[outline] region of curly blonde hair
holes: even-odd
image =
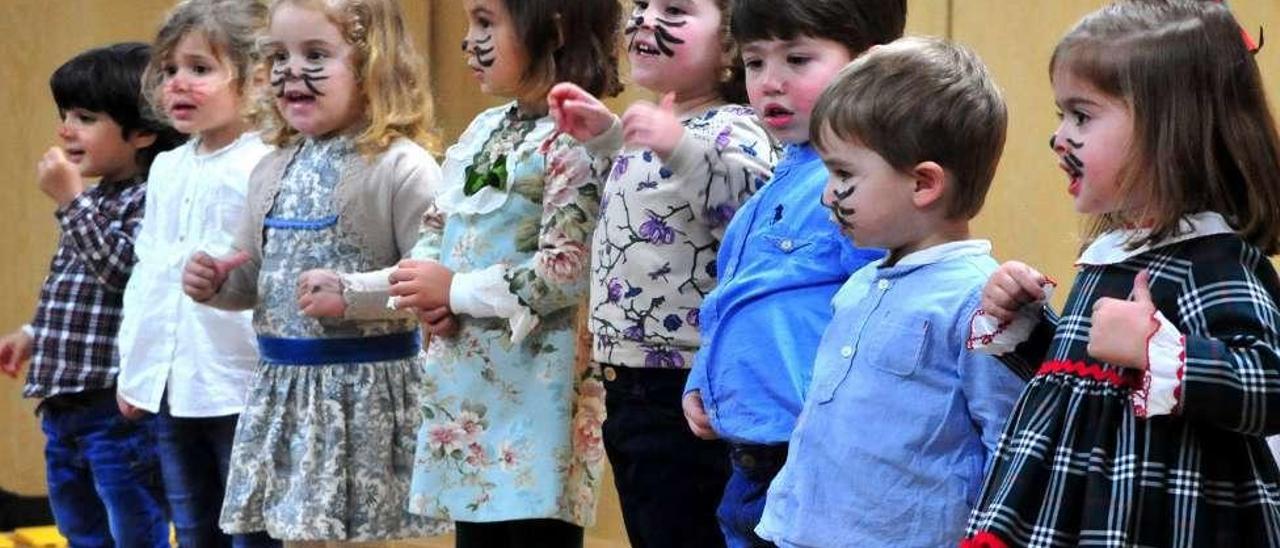
[[[353,46],[353,63],[365,109],[364,128],[355,138],[355,145],[362,154],[373,155],[385,151],[392,141],[402,137],[412,140],[433,153],[439,153],[439,143],[434,131],[433,109],[422,58],[417,53],[406,31],[399,6],[394,0],[273,0],[270,9],[272,14],[281,6],[286,4],[319,11],[335,24],[348,43]],[[264,140],[277,146],[288,146],[298,138],[298,132],[286,124],[269,90],[263,89],[263,100],[267,118]],[[269,70],[269,60],[263,59],[259,68],[265,73]]]
[[[260,61],[256,39],[266,26],[268,10],[263,0],[182,0],[169,11],[152,44],[152,54],[143,76],[143,94],[154,112],[161,116],[165,115],[162,90],[166,77],[164,69],[177,45],[192,32],[200,32],[208,42],[216,58],[232,68],[234,75],[233,88],[240,97],[250,98],[255,82],[254,74]],[[256,125],[262,113],[254,100],[244,101],[245,110],[240,114],[249,122]]]

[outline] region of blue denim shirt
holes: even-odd
[[[919,547],[955,546],[963,536],[966,520],[979,495],[984,473],[1006,420],[1025,384],[994,357],[966,351],[970,320],[979,305],[981,289],[997,265],[990,255],[990,243],[970,240],[936,246],[908,255],[889,268],[878,262],[854,274],[833,299],[834,317],[822,338],[814,368],[813,382],[789,447],[788,460],[768,491],[766,507],[757,533],[781,546],[874,546]]]
[[[882,252],[856,249],[839,231],[820,199],[829,173],[814,150],[807,144],[788,146],[769,183],[745,203],[727,227],[717,258],[718,286],[704,299],[700,311],[701,344],[685,391],[699,390],[714,431],[732,443],[772,444],[787,443],[799,413],[821,333],[831,318],[830,300],[851,273],[881,256]]]

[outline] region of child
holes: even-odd
[[[788,145],[771,182],[745,203],[728,226],[716,262],[719,284],[704,300],[700,312],[701,346],[683,396],[684,411],[693,432],[703,438],[719,436],[730,443],[733,470],[718,510],[719,522],[730,547],[757,545],[762,542],[753,532],[763,509],[765,490],[785,460],[786,446],[799,413],[822,330],[831,318],[830,300],[850,274],[881,254],[855,248],[829,220],[820,198],[828,173],[808,141],[810,110],[821,91],[843,66],[870,46],[891,41],[902,34],[906,11],[904,0],[798,0],[783,2],[768,0],[736,0],[732,17],[733,38],[741,45],[750,101],[775,137]]]
[[[601,219],[594,232],[590,327],[594,340],[594,358],[604,369],[607,416],[603,429],[605,447],[612,469],[632,547],[714,547],[725,542],[713,516],[728,476],[727,447],[720,440],[701,440],[691,433],[677,407],[698,345],[698,311],[702,297],[715,286],[715,254],[728,221],[741,204],[770,177],[776,149],[752,110],[735,104],[746,102],[740,62],[729,34],[729,0],[658,0],[636,4],[626,32],[633,82],[663,96],[660,106],[642,101],[630,106],[620,121],[602,103],[572,84],[561,84],[551,90],[551,111],[560,129],[585,142],[594,155],[614,158],[614,167],[605,186]]]
[[[1085,17],[1058,45],[1049,64],[1055,100],[1064,117],[1050,141],[1066,173],[1076,210],[1097,220],[1060,319],[1043,306],[1045,277],[1023,263],[1002,264],[984,288],[983,309],[1006,330],[989,336],[996,350],[1022,343],[1004,357],[1014,364],[1041,364],[1013,411],[982,494],[968,524],[971,546],[1280,546],[1280,479],[1263,435],[1280,432],[1280,281],[1266,256],[1280,251],[1280,144],[1257,65],[1230,13],[1219,3],[1177,0],[1119,2]]]
[[[969,239],[969,222],[980,210],[1002,152],[1007,118],[1004,102],[981,61],[969,50],[935,39],[905,39],[873,49],[840,73],[815,104],[811,122],[813,141],[831,175],[823,198],[843,232],[860,246],[886,248],[888,256],[853,274],[831,302],[835,314],[820,343],[809,392],[789,446],[786,463],[770,487],[758,534],[780,546],[946,546],[958,543],[997,438],[1024,382],[993,358],[965,352],[964,339],[988,275],[996,268],[989,241]]]
[[[169,531],[150,420],[130,421],[117,410],[114,392],[118,367],[116,344],[123,292],[135,261],[134,238],[143,214],[146,176],[154,155],[179,145],[184,138],[150,114],[139,92],[150,49],[144,43],[122,43],[83,52],[56,69],[49,82],[62,122],[57,133],[63,144],[48,151],[38,165],[40,189],[54,201],[61,235],[32,323],[0,340],[0,370],[15,377],[23,361],[31,361],[23,396],[42,399],[38,409],[47,440],[45,454],[49,496],[58,528],[73,546],[168,547]],[[100,177],[98,185],[85,188],[84,177]]]
[[[183,287],[195,300],[230,310],[252,307],[262,360],[237,427],[221,521],[222,530],[234,534],[265,530],[273,537],[293,541],[371,541],[437,533],[444,524],[406,513],[414,437],[420,420],[422,369],[418,355],[420,335],[412,315],[386,309],[389,270],[411,249],[440,171],[422,146],[430,121],[425,84],[396,4],[390,0],[313,3],[305,0],[279,0],[272,5],[268,32],[262,45],[275,104],[267,111],[276,126],[266,139],[281,148],[262,159],[251,176],[246,217],[230,257],[217,260],[198,252],[187,265]]]
[[[244,208],[250,170],[271,150],[253,131],[246,111],[252,100],[256,35],[265,26],[266,6],[254,0],[184,0],[172,9],[156,37],[144,85],[155,110],[165,113],[176,129],[194,137],[184,146],[156,157],[147,189],[146,212],[137,243],[138,262],[126,288],[119,342],[121,363],[117,390],[122,412],[131,417],[144,411],[156,414],[155,429],[165,489],[179,543],[183,546],[278,546],[263,533],[225,537],[217,525],[225,488],[233,435],[258,358],[249,314],[195,305],[182,294],[179,264],[198,249],[228,251]]]
[[[445,184],[427,218],[412,257],[392,277],[399,306],[418,308],[432,333],[446,335],[456,326],[457,335],[433,338],[427,357],[426,421],[419,436],[410,508],[415,513],[456,521],[458,547],[581,546],[584,527],[593,521],[603,456],[599,433],[605,410],[598,370],[577,367],[575,316],[587,288],[588,241],[597,220],[601,184],[608,168],[608,158],[594,158],[570,136],[556,136],[546,97],[553,83],[567,80],[595,95],[608,96],[619,92],[615,46],[621,9],[614,0],[548,0],[534,4],[501,0],[468,0],[463,4],[470,22],[463,49],[484,93],[514,100],[479,115],[445,156]]]

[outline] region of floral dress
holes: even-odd
[[[428,215],[413,257],[437,260],[455,272],[449,302],[461,325],[455,337],[433,339],[428,350],[423,408],[425,419],[418,441],[409,511],[434,517],[475,523],[550,517],[586,527],[593,521],[603,459],[600,431],[604,417],[603,388],[598,372],[579,358],[575,322],[587,291],[588,241],[597,219],[600,187],[609,159],[596,160],[571,138],[552,136],[553,123],[548,117],[520,120],[511,105],[482,112],[447,155],[444,167],[445,187]]]
[[[288,365],[261,363],[237,427],[221,521],[222,528],[231,533],[266,530],[272,537],[288,540],[367,540],[423,536],[443,532],[449,525],[405,512],[416,431],[421,421],[419,393],[423,382],[421,360],[412,357],[387,361],[330,364]],[[344,272],[365,272],[388,266],[372,263],[339,224],[333,196],[343,162],[357,153],[349,139],[304,142],[291,163],[266,221],[262,264],[258,279],[259,302],[254,311],[254,326],[258,336],[291,340],[393,336],[416,333],[417,325],[412,319],[361,321],[310,318],[300,313],[295,292],[299,274],[318,267]]]

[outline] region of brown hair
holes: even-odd
[[[814,105],[810,122],[810,137],[816,149],[825,149],[825,127],[838,139],[858,141],[884,158],[894,169],[907,173],[919,162],[933,161],[945,168],[953,183],[944,198],[948,218],[972,219],[980,211],[999,162],[1006,136],[1007,114],[1004,98],[979,57],[967,48],[937,38],[906,38],[881,46],[877,46],[840,71]]]
[[[143,77],[143,91],[154,112],[161,116],[165,115],[161,90],[166,79],[165,68],[179,42],[191,32],[199,32],[205,37],[218,61],[228,64],[233,70],[235,80],[233,88],[240,96],[250,100],[244,102],[246,110],[242,113],[251,123],[255,123],[260,113],[251,94],[254,83],[253,75],[259,60],[256,42],[259,33],[266,26],[267,8],[261,0],[182,0],[169,11],[152,44],[152,55]]]
[[[1152,244],[1178,233],[1182,216],[1206,210],[1222,214],[1244,239],[1271,255],[1280,250],[1280,142],[1264,91],[1258,65],[1242,39],[1240,26],[1220,3],[1183,0],[1129,0],[1116,3],[1084,17],[1057,45],[1050,64],[1050,76],[1063,70],[1090,83],[1097,91],[1124,101],[1133,115],[1133,135],[1127,159],[1118,176],[1125,202],[1145,204],[1141,212],[1122,204],[1123,215],[1115,213],[1096,217],[1088,233],[1089,238],[1138,220],[1151,223],[1150,233],[1130,246]]]
[[[424,64],[414,48],[404,25],[399,5],[393,0],[275,0],[271,7],[272,14],[281,5],[288,4],[320,11],[336,26],[353,49],[353,62],[364,105],[364,129],[355,139],[355,145],[362,154],[370,155],[382,152],[397,138],[407,138],[434,152],[438,152],[439,142],[432,129],[434,122],[429,86],[424,74]],[[277,146],[287,145],[296,139],[297,131],[287,125],[275,105],[274,97],[269,93],[264,93],[270,125],[263,139]],[[263,59],[263,71],[269,70],[269,60]]]
[[[573,82],[596,97],[613,97],[624,89],[618,73],[618,48],[622,18],[621,7],[617,0],[503,0],[516,28],[517,34],[530,60],[524,76],[525,81],[539,81],[551,84],[558,82]]]
[[[732,33],[738,44],[774,39],[789,40],[801,37],[827,39],[842,44],[853,58],[875,45],[888,43],[902,36],[905,27],[907,11],[907,0],[734,0],[732,15]]]

